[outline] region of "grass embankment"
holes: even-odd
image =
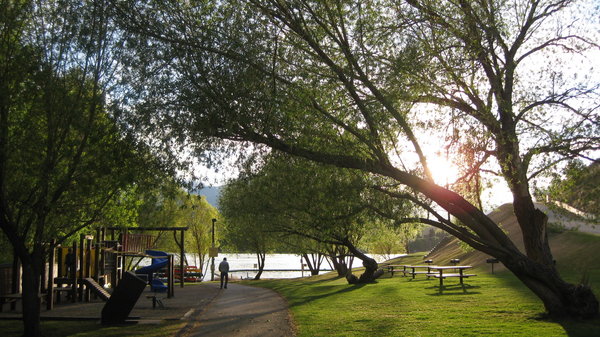
[[[458,278],[446,279],[444,290],[440,293],[437,279],[427,280],[422,274],[413,279],[396,274],[393,278],[387,274],[375,284],[349,286],[345,280],[328,275],[305,279],[263,281],[246,283],[275,289],[287,299],[297,325],[299,336],[482,336],[486,335],[509,336],[600,336],[600,319],[589,321],[553,321],[543,317],[543,304],[509,272],[491,274],[489,267],[473,270],[478,276],[466,280],[464,288],[459,285]],[[563,273],[569,281],[580,281],[583,274],[587,274],[596,294],[600,295],[600,269],[597,260],[594,266],[588,263],[587,257],[572,256],[570,262],[564,264]],[[417,264],[422,263],[422,253],[397,260],[398,263]],[[600,242],[600,236],[590,239],[589,235],[574,234],[569,239],[582,243],[586,240],[592,240],[595,245]]]

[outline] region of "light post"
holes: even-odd
[[[214,217],[212,220],[212,249],[211,256],[212,254],[211,273],[211,281],[214,281],[215,267],[215,253],[214,255],[215,247],[215,222],[217,221]]]

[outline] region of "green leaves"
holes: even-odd
[[[548,199],[552,201],[558,201],[567,204],[592,215],[597,218],[600,214],[600,209],[597,202],[600,196],[600,190],[597,183],[600,174],[600,170],[597,162],[591,164],[586,166],[581,160],[573,160],[568,163],[561,172],[552,176],[552,180],[550,186],[546,189],[542,189],[535,192],[540,200]]]
[[[291,247],[303,247],[302,241],[306,239],[327,244],[343,244],[348,240],[355,245],[360,245],[365,235],[376,236],[379,232],[373,233],[375,228],[394,228],[394,221],[407,215],[410,210],[398,207],[402,202],[396,201],[392,202],[384,195],[370,189],[376,181],[362,172],[322,165],[298,158],[291,157],[280,153],[271,153],[265,160],[243,173],[241,177],[230,182],[223,191],[220,202],[224,216],[228,224],[228,239],[234,236],[239,249],[249,249],[245,244],[236,240],[246,241],[252,238],[259,238],[268,242],[272,240],[285,240],[288,251]],[[270,247],[280,247],[271,242]]]

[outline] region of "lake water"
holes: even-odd
[[[264,271],[260,278],[295,278],[299,277],[310,276],[310,272],[306,266],[303,273],[301,270],[304,262],[299,255],[293,254],[267,254],[265,261],[265,270],[282,269],[294,269],[300,271]],[[226,257],[230,266],[230,277],[238,279],[255,278],[256,272],[246,270],[252,269],[256,270],[258,262],[255,254],[251,254],[219,253],[219,256],[215,258],[215,273],[218,274],[218,264]],[[186,253],[186,259],[190,265],[197,265],[196,254]],[[205,274],[204,281],[211,279],[210,262],[208,266],[205,265],[202,269]],[[382,262],[388,259],[387,256],[375,254],[367,254],[378,262]],[[321,265],[321,269],[326,270],[319,273],[321,274],[329,272],[332,268],[325,259]],[[137,268],[151,264],[151,259],[145,257]],[[353,263],[353,267],[359,267],[363,265],[360,260],[355,258]],[[178,265],[178,254],[174,254],[176,258],[176,268]],[[399,254],[392,257],[398,257],[406,254]],[[235,271],[237,270],[245,270],[243,271]]]
[[[233,272],[229,272],[232,278],[253,278],[257,272],[247,271],[241,271],[235,272],[237,270],[257,269],[258,262],[255,254],[234,254],[220,253],[215,260],[215,270],[218,274],[218,264],[226,257]],[[272,269],[294,269],[301,270],[303,261],[299,255],[291,254],[267,254],[265,261],[265,270]],[[264,271],[261,278],[294,278],[306,276],[310,276],[310,272],[306,266],[304,271]],[[375,258],[378,263],[387,260],[383,255],[368,255]],[[325,259],[321,265],[321,269],[332,269]],[[361,261],[355,257],[353,267],[362,266]],[[191,254],[186,254],[189,262],[194,261],[194,256]],[[205,280],[210,280],[210,268],[209,266]],[[324,271],[320,274],[328,272]]]

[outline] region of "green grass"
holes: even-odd
[[[557,265],[561,273],[565,280],[574,283],[589,282],[596,294],[600,296],[600,262],[598,259],[600,256],[600,235],[595,235],[583,233],[575,231],[570,231],[560,234],[559,239],[560,243],[553,247],[553,252],[557,258]]]
[[[442,293],[438,290],[439,281],[435,279],[428,280],[421,274],[414,280],[396,275],[392,278],[386,275],[374,284],[351,286],[343,279],[327,276],[305,279],[247,282],[249,284],[271,288],[282,294],[288,301],[297,325],[299,336],[482,336],[486,335],[509,336],[600,336],[600,320],[586,321],[554,321],[543,318],[544,309],[540,301],[510,273],[491,274],[486,270],[476,270],[477,277],[466,280],[465,287],[460,286],[457,279],[447,279]],[[419,262],[423,254],[415,255],[415,261],[403,260],[408,263]]]

